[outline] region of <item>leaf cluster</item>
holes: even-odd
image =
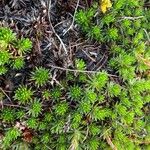
[[[12,69],[19,70],[23,68],[25,64],[25,60],[26,54],[30,52],[32,47],[32,43],[28,38],[24,38],[18,39],[11,29],[3,27],[0,27],[0,75],[6,74],[9,69]]]

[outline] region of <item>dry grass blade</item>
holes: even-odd
[[[110,137],[106,135],[106,137],[105,137],[107,142],[110,146],[112,150],[119,150],[117,148],[113,143]]]

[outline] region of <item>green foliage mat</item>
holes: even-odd
[[[22,83],[13,89],[11,97],[7,96],[7,91],[3,90],[3,86],[0,89],[0,149],[17,150],[26,150],[30,149],[37,150],[68,150],[66,149],[75,150],[150,150],[150,84],[150,10],[144,6],[144,1],[138,0],[112,0],[112,6],[104,13],[100,11],[100,3],[94,2],[90,8],[79,10],[75,16],[76,21],[85,37],[106,46],[108,50],[108,58],[106,70],[100,70],[91,72],[86,70],[86,62],[81,59],[75,59],[75,70],[69,69],[65,72],[63,78],[58,81],[52,74],[52,69],[38,66],[33,69],[26,78],[27,83]],[[11,72],[19,70],[25,67],[27,58],[30,54],[32,47],[31,41],[27,38],[18,39],[16,35],[9,29],[4,27],[0,27],[0,80],[3,80]]]

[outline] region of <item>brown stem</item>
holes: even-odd
[[[111,139],[107,134],[105,137],[107,142],[112,149],[113,150],[117,150],[117,148],[113,143],[111,140]]]

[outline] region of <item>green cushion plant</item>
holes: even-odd
[[[112,7],[107,10],[104,14],[99,7],[100,3],[95,0],[92,7],[83,9],[77,11],[75,18],[78,25],[85,36],[93,41],[106,45],[108,56],[107,64],[105,68],[91,73],[86,70],[87,65],[85,61],[81,59],[75,59],[74,72],[71,70],[63,74],[63,78],[58,82],[51,84],[51,69],[37,66],[35,70],[30,73],[30,77],[27,76],[27,81],[26,85],[21,85],[14,90],[11,99],[12,104],[9,107],[4,105],[2,110],[0,110],[0,121],[5,124],[0,124],[0,131],[2,131],[2,140],[0,140],[0,149],[12,149],[17,146],[24,145],[27,149],[44,150],[52,149],[53,150],[107,150],[113,149],[124,150],[149,150],[150,138],[150,120],[149,113],[150,91],[150,80],[149,71],[150,51],[146,34],[149,34],[150,28],[148,24],[150,20],[149,10],[143,7],[145,1],[135,0],[112,0]],[[14,69],[19,69],[24,66],[21,59],[25,57],[31,48],[31,42],[27,39],[22,39],[17,42],[15,36],[11,30],[5,28],[0,30],[0,46],[2,49],[0,52],[0,69],[4,76],[12,63]],[[32,141],[28,142],[24,140],[24,130],[19,130],[16,126],[17,121],[23,124],[31,137]],[[14,57],[8,46],[10,44],[17,48],[18,57]],[[8,98],[2,90],[3,96],[1,96],[2,102]]]
[[[34,72],[32,72],[31,79],[35,81],[35,83],[37,86],[41,86],[45,85],[48,81],[50,77],[49,70],[46,69],[42,67],[38,67],[40,68],[36,68]]]
[[[32,100],[33,92],[30,88],[28,88],[25,86],[20,86],[15,92],[14,99],[17,100],[19,101],[17,102],[24,104],[30,102]]]
[[[23,68],[25,64],[25,60],[24,58],[26,57],[27,53],[31,51],[32,46],[32,42],[28,39],[27,38],[21,39],[17,39],[16,35],[15,35],[11,29],[3,27],[0,27],[0,61],[0,75],[6,74],[8,70],[12,69],[17,70],[19,70]]]

